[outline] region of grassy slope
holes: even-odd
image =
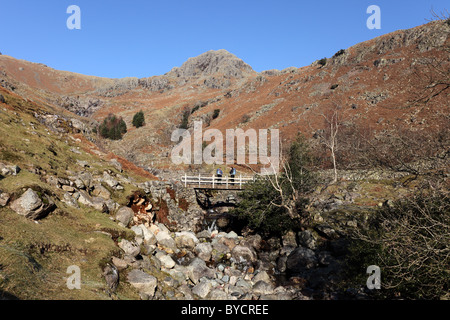
[[[90,162],[92,174],[101,174],[105,169],[115,170],[108,162],[88,153],[77,154],[69,150],[78,146],[67,135],[51,132],[31,115],[37,106],[21,99],[1,89],[0,93],[6,98],[6,104],[0,104],[0,162],[7,164],[16,164],[23,170],[16,176],[8,176],[0,179],[0,189],[17,197],[29,186],[43,189],[52,195],[58,209],[37,223],[18,215],[7,207],[0,208],[0,298],[3,294],[12,295],[21,299],[105,299],[109,298],[105,291],[105,282],[102,275],[102,268],[112,255],[119,250],[113,239],[108,233],[128,237],[132,237],[131,230],[120,227],[107,215],[85,207],[75,209],[58,200],[63,198],[63,192],[41,180],[39,175],[29,172],[28,169],[36,168],[58,177],[68,176],[67,170],[77,173],[80,169],[75,160],[84,160]],[[69,290],[66,285],[67,278],[72,274],[65,273],[70,265],[78,265],[81,270],[81,290]],[[117,296],[123,299],[138,297],[127,285],[120,285]],[[131,190],[131,186],[126,186],[125,192],[112,195],[116,201],[123,202],[127,190]]]

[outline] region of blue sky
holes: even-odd
[[[322,57],[330,57],[339,50],[347,48],[357,43],[400,29],[406,29],[426,23],[431,16],[430,10],[441,11],[446,8],[450,10],[448,0],[388,0],[303,1],[299,0],[236,0],[228,1],[206,0],[145,0],[120,1],[112,0],[47,0],[43,1],[29,0],[0,1],[0,28],[2,34],[0,42],[0,52],[21,59],[45,64],[55,69],[111,78],[134,77],[146,77],[163,74],[180,65],[189,58],[210,50],[226,49],[246,62],[259,72],[270,69],[282,69],[292,66],[303,67]],[[365,12],[370,5],[378,5],[381,10],[381,29],[369,30],[365,24],[370,15]],[[66,11],[71,4],[81,8],[81,30],[69,30],[65,23],[70,16]]]

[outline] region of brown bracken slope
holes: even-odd
[[[357,125],[375,132],[405,128],[428,131],[448,130],[449,101],[448,97],[449,41],[450,25],[444,21],[435,21],[409,30],[400,30],[356,45],[338,52],[324,63],[317,61],[308,66],[298,68],[292,67],[281,71],[273,70],[257,73],[240,59],[224,50],[211,51],[189,60],[180,67],[173,69],[164,75],[140,79],[135,78],[111,79],[88,76],[52,69],[44,65],[19,60],[6,56],[0,56],[0,85],[26,98],[52,107],[56,110],[63,108],[81,116],[100,121],[110,113],[122,116],[126,122],[129,129],[121,141],[108,141],[91,138],[104,149],[143,167],[171,167],[170,151],[174,144],[170,139],[172,131],[181,123],[183,110],[190,108],[189,126],[192,127],[194,120],[203,120],[204,127],[220,129],[224,134],[226,129],[240,128],[267,129],[279,129],[283,144],[287,144],[299,131],[309,138],[325,126],[324,115],[337,108],[344,123]],[[147,123],[144,127],[136,129],[131,125],[133,114],[142,109]],[[211,119],[215,109],[221,110],[216,118]]]

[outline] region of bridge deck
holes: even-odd
[[[196,176],[187,176],[186,174],[181,178],[181,182],[187,187],[191,187],[197,189],[206,189],[229,190],[238,190],[243,189],[244,185],[250,181],[254,181],[254,177],[238,175],[233,178],[229,176],[218,177],[214,175],[210,176],[204,176],[200,175]]]

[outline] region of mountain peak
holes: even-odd
[[[248,74],[256,72],[247,64],[233,54],[224,49],[217,50],[210,50],[196,57],[189,58],[181,67],[175,67],[169,73],[177,77],[195,77],[208,76],[217,74],[222,75],[228,78],[241,78]]]

